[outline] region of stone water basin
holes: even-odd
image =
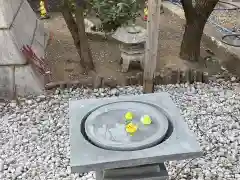
[[[135,168],[139,169],[142,166],[147,167],[164,166],[164,161],[180,160],[198,157],[202,155],[200,148],[195,136],[188,128],[179,110],[174,103],[168,93],[161,93],[147,94],[135,96],[126,96],[98,99],[87,99],[70,101],[69,106],[70,130],[70,165],[73,173],[79,173],[91,171],[96,171],[99,176],[98,180],[107,179],[108,174],[120,168],[123,176],[127,167],[131,169],[131,173],[135,172]],[[138,130],[131,137],[124,129],[125,123],[124,114],[130,110],[134,115],[133,122],[138,125]],[[149,125],[143,125],[140,120],[142,115],[150,115],[153,123]],[[164,170],[155,173],[156,178],[162,177],[164,179],[167,175],[166,168],[160,168]],[[139,170],[139,174],[128,177],[133,180],[133,177],[152,178],[147,172],[143,177],[141,170]],[[115,179],[118,175],[114,173]],[[125,179],[128,178],[124,176],[121,178]]]
[[[146,103],[136,102],[125,101],[121,102],[117,102],[104,105],[98,108],[91,113],[87,118],[84,125],[86,134],[91,142],[97,146],[104,149],[124,151],[138,150],[151,147],[161,142],[165,136],[167,132],[169,123],[165,115],[155,107]],[[132,112],[134,115],[132,122],[137,125],[138,129],[134,135],[132,136],[127,133],[125,129],[125,119],[124,114],[129,111]],[[146,115],[147,114],[151,115],[152,123],[149,125],[144,125],[140,120],[142,116]]]

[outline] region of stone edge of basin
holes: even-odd
[[[162,93],[146,94],[142,95],[117,97],[100,99],[95,99],[73,100],[69,102],[70,137],[70,164],[72,173],[81,173],[91,171],[100,171],[106,169],[110,169],[137,166],[148,164],[155,164],[173,160],[180,160],[199,157],[202,153],[199,145],[195,137],[186,124],[180,114],[179,110],[170,97],[168,93]],[[82,119],[91,111],[100,106],[117,101],[140,101],[161,107],[163,111],[167,112],[169,118],[174,128],[170,137],[158,145],[147,149],[132,151],[114,151],[102,149],[93,145],[85,139],[80,130]]]

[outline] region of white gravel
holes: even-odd
[[[138,94],[142,92],[142,87],[125,87],[125,88],[89,90],[90,89],[62,90],[56,90],[54,94],[43,95],[26,99],[20,99],[20,106],[13,102],[0,104],[0,180],[12,180],[16,179],[27,180],[73,180],[71,179],[94,180],[94,172],[79,175],[75,174],[70,175],[69,154],[68,109],[68,99],[114,96],[117,95]],[[196,84],[191,86],[185,85],[178,85],[158,86],[155,91],[165,91],[169,92],[176,103],[180,108],[183,115],[190,128],[194,131],[205,154],[203,157],[191,161],[171,162],[167,164],[171,178],[178,177],[174,179],[189,180],[240,180],[240,95],[239,91],[233,89],[240,84],[231,85],[228,81],[224,83],[207,85],[203,84]]]

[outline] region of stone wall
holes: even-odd
[[[45,30],[43,24],[37,19],[36,15],[26,0],[0,0],[0,66],[0,98],[12,98],[16,95],[24,96],[30,94],[38,94],[42,92],[44,88],[44,84],[42,75],[38,74],[26,60],[21,52],[22,47],[25,45],[30,45],[38,57],[44,57],[48,38],[48,34]]]

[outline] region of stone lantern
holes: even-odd
[[[112,37],[120,42],[121,42],[120,47],[121,57],[120,61],[122,65],[122,72],[127,72],[129,68],[130,63],[133,62],[139,62],[142,68],[144,68],[144,61],[145,47],[146,31],[147,30],[142,27],[133,25],[131,26],[127,26],[118,28],[114,34],[113,33]]]

